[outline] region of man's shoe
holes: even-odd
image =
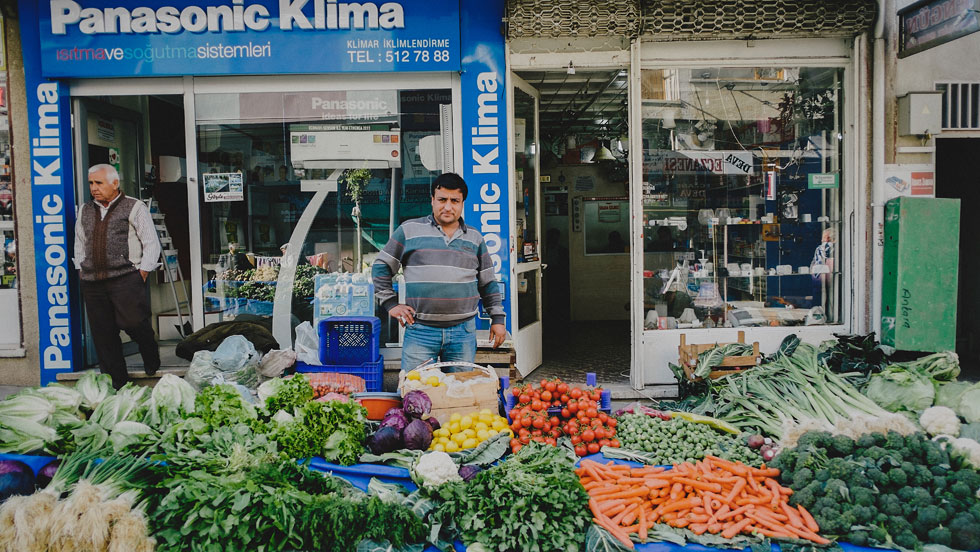
[[[144,373],[148,376],[154,376],[157,372],[159,368],[159,366],[154,367],[148,366],[144,366]]]

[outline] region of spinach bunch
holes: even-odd
[[[255,550],[260,552],[287,550],[316,550],[333,551],[350,550],[363,539],[389,540],[395,547],[424,540],[425,529],[420,519],[404,506],[386,503],[376,497],[369,498],[339,479],[314,472],[288,459],[221,475],[198,470],[164,479],[154,490],[147,511],[159,552],[188,551]]]
[[[366,437],[366,409],[356,402],[326,401],[328,402],[312,401],[303,405],[294,419],[280,424],[274,434],[274,438],[278,443],[284,453],[293,458],[306,458],[314,456],[321,456],[329,461],[347,465],[357,463],[363,449],[363,443]]]
[[[468,483],[447,483],[436,488],[435,492],[443,502],[434,517],[445,521],[452,520],[463,541],[468,546],[478,542],[488,550],[538,552],[555,551],[578,552],[582,547],[591,516],[588,505],[588,496],[574,472],[574,458],[566,448],[531,442],[506,461],[480,473]]]

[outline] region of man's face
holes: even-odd
[[[457,221],[461,216],[463,210],[464,202],[463,195],[461,190],[449,190],[442,188],[437,188],[432,198],[433,215],[437,222],[441,224],[451,224]]]
[[[89,183],[92,196],[95,200],[102,203],[106,203],[114,199],[118,192],[119,184],[118,179],[110,181],[105,170],[99,170],[89,175]]]

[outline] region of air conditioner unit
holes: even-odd
[[[383,130],[374,130],[366,127],[340,126],[336,129],[291,131],[290,136],[291,155],[290,160],[293,167],[297,169],[375,168],[401,168],[401,138],[399,129]]]

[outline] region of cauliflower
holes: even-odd
[[[971,439],[965,438],[956,438],[951,443],[953,450],[958,453],[963,455],[970,464],[976,469],[980,469],[980,443]]]
[[[422,455],[417,461],[414,467],[415,475],[422,481],[420,486],[427,487],[434,487],[450,481],[463,481],[458,472],[458,467],[451,457],[447,453],[440,451],[433,451]]]
[[[919,422],[928,434],[933,435],[949,435],[955,437],[959,435],[960,431],[960,421],[955,412],[950,408],[943,406],[934,406],[924,410],[920,417]]]

